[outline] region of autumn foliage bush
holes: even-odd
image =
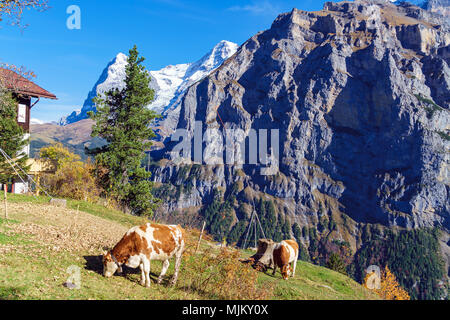
[[[54,161],[58,164],[55,174],[46,174],[42,176],[41,185],[50,195],[60,197],[93,202],[97,201],[101,191],[97,184],[95,179],[92,174],[94,166],[90,161],[82,162],[79,156],[71,152],[59,143],[40,149],[40,155],[42,159]]]
[[[187,245],[187,248],[183,256],[183,262],[181,274],[189,275],[180,281],[180,285],[188,292],[196,292],[202,296],[213,299],[238,300],[259,300],[270,299],[273,293],[273,288],[268,286],[264,287],[260,286],[257,282],[258,272],[249,265],[240,262],[240,251],[223,246],[217,254],[217,248],[209,247],[196,253],[196,244]]]
[[[395,276],[390,270],[387,265],[381,273],[381,277],[378,288],[373,288],[370,286],[368,286],[369,280],[373,275],[373,273],[368,273],[365,278],[364,282],[364,286],[369,289],[373,291],[377,294],[382,298],[386,300],[410,300],[409,294],[401,287],[397,281]]]

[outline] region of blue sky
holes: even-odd
[[[115,57],[118,52],[126,53],[135,44],[146,59],[145,64],[149,70],[156,70],[168,65],[196,61],[209,51],[219,41],[226,40],[241,44],[259,31],[268,29],[279,13],[290,11],[294,7],[308,11],[321,10],[324,0],[284,0],[280,1],[256,0],[241,1],[185,0],[108,0],[48,0],[51,8],[44,12],[27,11],[24,16],[24,23],[29,25],[23,30],[0,23],[0,62],[24,66],[33,71],[38,76],[33,80],[39,85],[57,95],[58,101],[42,100],[33,108],[31,117],[47,121],[56,121],[80,107],[108,62]],[[70,5],[78,5],[81,10],[81,30],[70,30],[65,26],[69,15],[65,12]]]

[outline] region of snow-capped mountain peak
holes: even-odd
[[[236,44],[228,41],[222,40],[204,56],[199,60],[193,63],[169,65],[159,70],[149,72],[152,79],[150,85],[155,91],[155,100],[148,107],[159,113],[167,113],[168,110],[175,107],[179,97],[183,94],[188,87],[206,76],[221,65],[227,59],[233,55],[237,50],[239,46]],[[87,111],[95,111],[95,107],[92,101],[94,97],[107,91],[113,88],[122,88],[124,84],[125,74],[125,69],[127,62],[127,56],[120,52],[107,66],[92,90],[90,91],[80,112],[74,112],[67,117],[61,119],[59,124],[64,125],[76,122],[87,118]]]
[[[127,64],[127,57],[124,53],[120,53],[113,59],[114,63],[110,65],[107,69],[107,79],[102,83],[97,86],[97,91],[105,92],[114,87],[119,88],[119,89],[123,87],[123,81],[125,77],[125,68]]]

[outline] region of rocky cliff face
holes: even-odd
[[[318,218],[322,208],[333,214],[350,217],[356,227],[360,223],[381,223],[387,226],[419,227],[438,226],[450,232],[450,113],[450,33],[444,17],[414,6],[393,4],[388,1],[356,1],[336,3],[328,2],[320,12],[307,12],[295,9],[278,17],[269,30],[257,34],[244,43],[232,57],[207,77],[191,86],[183,97],[175,120],[178,128],[186,129],[190,137],[194,136],[195,121],[203,122],[203,160],[222,155],[223,129],[240,128],[248,135],[251,129],[279,129],[280,158],[276,175],[261,175],[258,165],[222,165],[216,162],[196,168],[195,173],[186,170],[186,166],[163,160],[154,170],[154,181],[176,184],[187,180],[179,179],[181,171],[189,177],[190,190],[168,204],[169,210],[198,206],[209,200],[214,188],[228,189],[237,182],[242,201],[248,201],[256,194],[262,194],[281,201],[284,211],[301,225]],[[174,145],[168,144],[159,157],[169,158]]]

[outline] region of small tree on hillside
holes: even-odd
[[[24,132],[17,122],[17,102],[13,99],[12,94],[4,89],[0,85],[0,148],[22,168],[26,171],[28,168],[26,164],[28,157],[23,151],[24,147],[29,143],[24,137]],[[17,175],[4,156],[0,153],[0,184],[7,184],[10,179]],[[16,171],[21,171],[17,168],[16,166]]]
[[[133,213],[141,215],[150,215],[155,206],[156,201],[151,192],[153,184],[149,179],[151,174],[144,169],[141,164],[145,156],[145,151],[151,148],[151,140],[155,135],[149,124],[158,116],[155,112],[146,108],[154,99],[154,91],[148,87],[151,79],[142,63],[145,59],[139,55],[136,45],[129,51],[128,62],[126,72],[125,85],[123,89],[115,88],[111,89],[102,96],[97,96],[94,100],[97,109],[97,113],[89,112],[90,117],[97,122],[93,128],[92,137],[99,136],[107,141],[107,145],[99,150],[96,157],[96,165],[101,175],[101,182],[108,195],[121,204],[124,209],[130,209]]]
[[[327,262],[326,267],[333,270],[343,274],[346,275],[347,275],[346,266],[344,262],[338,253],[332,253],[329,258]]]

